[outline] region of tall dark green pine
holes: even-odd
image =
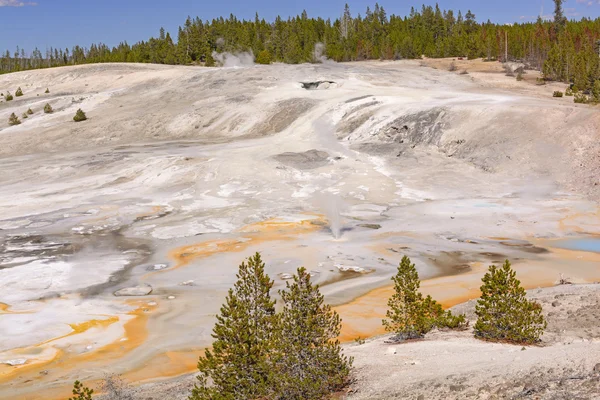
[[[318,285],[311,284],[310,274],[303,268],[299,268],[292,283],[287,283],[286,291],[280,291],[284,307],[279,317],[275,343],[273,376],[271,380],[274,392],[273,399],[282,400],[312,400],[322,399],[346,385],[353,360],[343,356],[338,338],[341,330],[341,320],[338,314],[328,305],[324,303],[324,296],[320,293]]]
[[[499,268],[493,265],[489,267],[489,272],[485,274],[481,288],[482,294],[476,305],[476,314],[478,318],[474,328],[476,337],[487,340],[496,341],[505,341],[519,343],[533,343],[538,342],[547,325],[540,304],[526,299],[526,292],[521,286],[514,270],[512,270],[510,262],[506,260],[503,266]]]
[[[426,320],[423,310],[423,299],[422,295],[419,291],[420,283],[419,277],[415,265],[411,263],[410,258],[404,256],[399,265],[397,273],[392,279],[394,283],[394,293],[388,301],[387,319],[382,321],[383,325],[388,332],[393,332],[402,339],[409,339],[420,338],[431,329]]]
[[[214,341],[212,350],[207,350],[204,357],[199,358],[198,366],[199,372],[198,381],[189,400],[238,400],[259,399],[267,394],[269,387],[268,381],[270,373],[268,358],[271,352],[272,336],[276,321],[274,303],[269,294],[273,283],[265,273],[264,264],[261,259],[260,254],[256,254],[240,265],[236,283],[229,291],[225,304],[222,306],[213,330]]]

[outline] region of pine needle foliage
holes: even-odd
[[[8,103],[8,101],[12,101],[13,100],[13,96],[9,93],[11,92],[7,92],[6,97],[5,95],[5,99]]]
[[[87,116],[86,115],[82,109],[78,109],[73,119],[75,122],[79,122],[87,120]]]
[[[52,111],[54,111],[52,107],[48,102],[44,107],[44,113],[49,114],[54,112]]]
[[[267,50],[262,50],[257,56],[255,61],[258,65],[259,64],[267,65],[272,63],[272,57],[269,51]]]
[[[536,302],[527,300],[525,290],[521,287],[520,282],[516,277],[516,273],[511,267],[510,263],[507,259],[502,267],[490,266],[488,271],[482,279],[483,283],[481,287],[482,296],[478,301],[476,307],[476,314],[478,318],[474,328],[476,337],[486,340],[495,341],[504,341],[522,344],[532,344],[538,342],[547,325],[543,315],[541,306]]]
[[[16,97],[20,97],[23,96],[23,93],[21,88],[20,87],[16,90],[15,95]]]
[[[388,301],[389,309],[386,314],[387,318],[382,321],[383,325],[387,331],[395,334],[393,340],[400,341],[421,338],[435,327],[456,329],[462,328],[467,324],[464,315],[455,316],[449,311],[444,311],[441,305],[429,296],[425,297],[419,292],[420,284],[418,273],[415,266],[408,257],[404,256],[399,265],[397,274],[391,279],[394,283],[394,293]]]
[[[73,397],[70,397],[69,400],[92,400],[93,390],[86,387],[79,381],[75,381],[74,386],[72,391]]]
[[[49,94],[50,92],[48,88],[47,88],[45,92],[45,94]]]
[[[30,115],[34,114],[33,110],[30,108],[29,108],[26,113],[29,115]]]
[[[9,117],[9,118],[8,122],[10,126],[18,125],[22,123],[21,122],[18,117],[15,113],[12,113]]]
[[[277,400],[313,400],[322,399],[347,385],[353,359],[343,356],[338,337],[341,330],[341,318],[329,305],[324,303],[324,296],[320,293],[318,285],[313,285],[306,269],[300,267],[293,279],[293,283],[287,282],[286,290],[279,292],[283,303],[283,308],[278,319],[278,327],[275,337],[275,349],[273,359],[273,375],[271,380],[274,393],[270,398]]]
[[[272,338],[276,322],[275,303],[269,295],[274,282],[265,273],[265,266],[259,254],[257,253],[240,265],[236,283],[229,291],[225,303],[221,308],[212,336],[215,340],[212,350],[208,350],[198,363],[199,374],[198,381],[189,400],[243,400],[263,398],[268,393],[270,369],[268,359],[272,349]]]
[[[28,114],[27,113],[23,113],[22,116],[23,119],[27,119],[28,118]]]

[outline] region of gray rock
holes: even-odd
[[[593,369],[594,372],[600,374],[600,363],[599,363],[595,365]]]
[[[114,292],[115,296],[145,296],[150,294],[153,290],[151,286],[147,284],[143,284],[145,285],[140,285],[132,287],[123,288]]]
[[[369,229],[377,230],[382,228],[382,226],[378,224],[360,224],[357,226]]]
[[[273,158],[277,161],[287,166],[302,170],[315,169],[327,165],[329,162],[329,155],[327,152],[314,149],[301,153],[288,152],[276,155]]]

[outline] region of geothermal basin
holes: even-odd
[[[392,277],[403,254],[411,257],[419,271],[423,290],[448,306],[476,297],[486,266],[510,259],[525,287],[552,286],[564,275],[574,282],[600,281],[599,210],[587,176],[577,168],[582,146],[596,146],[598,119],[590,109],[551,99],[535,87],[515,88],[500,75],[477,73],[465,76],[423,67],[413,62],[364,63],[207,69],[142,65],[93,65],[1,75],[0,91],[21,85],[26,95],[11,104],[0,104],[0,122],[17,109],[53,104],[54,115],[37,113],[20,126],[0,128],[0,363],[0,398],[62,398],[75,379],[92,382],[110,374],[122,374],[128,381],[143,382],[192,372],[203,349],[211,345],[211,328],[228,289],[233,285],[238,264],[255,252],[261,252],[277,291],[298,267],[305,266],[343,318],[342,341],[380,334]],[[83,108],[91,119],[79,125],[69,121],[76,108]],[[561,135],[568,128],[572,138]]]

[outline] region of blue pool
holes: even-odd
[[[575,238],[573,239],[567,239],[558,241],[553,243],[556,247],[571,250],[591,252],[596,252],[600,253],[600,238]]]

